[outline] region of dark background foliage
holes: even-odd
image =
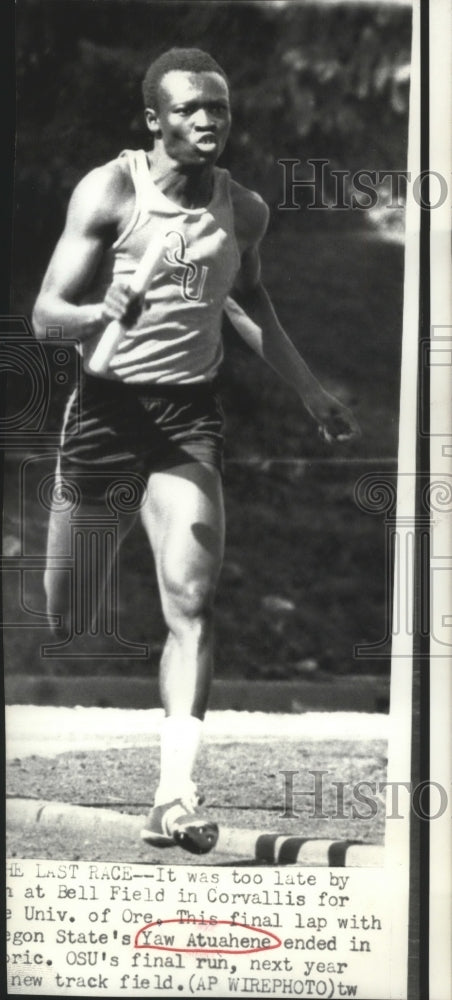
[[[277,159],[296,156],[304,165],[309,157],[328,157],[332,168],[351,170],[403,168],[406,156],[408,83],[406,72],[410,49],[410,11],[385,2],[375,5],[304,3],[285,4],[234,2],[151,2],[130,0],[19,0],[17,11],[17,68],[18,124],[16,188],[16,243],[19,262],[36,260],[36,246],[41,246],[44,260],[62,227],[68,195],[79,178],[90,168],[117,155],[120,148],[136,147],[147,141],[142,116],[141,81],[150,60],[171,45],[197,45],[210,51],[228,73],[232,86],[234,127],[224,161],[239,181],[258,189],[274,208],[281,200],[281,171]],[[298,176],[311,176],[311,167],[303,166]]]

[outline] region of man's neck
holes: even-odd
[[[153,182],[166,197],[185,208],[198,208],[207,206],[212,199],[214,179],[214,168],[212,164],[207,164],[198,168],[185,168],[171,159],[157,148],[147,154],[150,175]]]

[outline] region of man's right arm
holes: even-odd
[[[81,300],[89,288],[105,251],[116,239],[118,227],[118,207],[123,197],[124,178],[116,165],[110,164],[92,171],[82,180],[73,193],[68,210],[65,228],[52,256],[33,312],[33,325],[37,339],[45,339],[48,326],[58,326],[62,328],[64,338],[82,340],[101,331],[112,316],[105,303],[81,304]]]

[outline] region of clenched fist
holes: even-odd
[[[137,320],[141,312],[143,304],[143,297],[132,290],[126,281],[115,281],[108,288],[104,298],[103,309],[105,321],[116,320],[120,322],[127,327],[131,327]]]
[[[320,437],[328,443],[348,441],[360,435],[360,428],[354,416],[349,409],[333,396],[322,390],[312,398],[306,404],[308,410],[317,424]]]

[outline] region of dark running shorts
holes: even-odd
[[[185,463],[200,462],[212,464],[222,473],[224,416],[216,383],[184,385],[131,385],[83,373],[79,385],[70,398],[66,410],[59,456],[59,465],[62,481],[72,494],[91,502],[103,502],[112,496],[112,490],[125,499],[128,492],[136,498],[138,507],[151,472],[166,470]]]

